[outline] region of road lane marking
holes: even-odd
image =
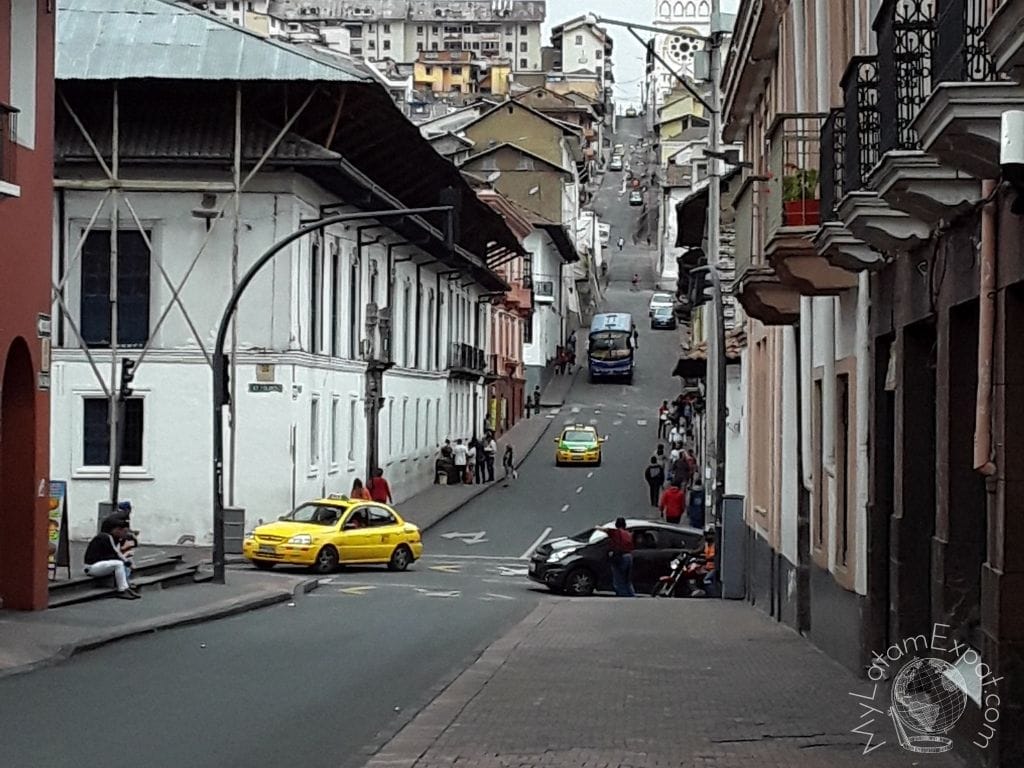
[[[623,422],[620,420],[617,420],[613,421],[613,426],[620,426]]]
[[[431,570],[447,573],[460,573],[462,565],[455,563],[447,563],[434,566],[427,566]]]
[[[490,598],[506,600],[514,600],[517,598],[501,594],[493,593],[486,593],[486,596]]]
[[[339,589],[338,591],[344,594],[356,596],[363,596],[368,592],[376,588],[375,586],[365,585]]]
[[[589,420],[589,424],[593,426],[598,424],[598,420],[599,419],[593,418]]]
[[[462,593],[460,590],[443,591],[430,591],[426,589],[417,589],[418,592],[427,597],[434,597],[447,598],[460,597]]]
[[[547,413],[545,417],[546,419],[553,420],[556,418],[557,414],[553,413]]]
[[[540,546],[552,531],[552,527],[547,527],[543,532],[519,558],[521,560],[528,560],[536,548]]]
[[[489,541],[485,538],[486,534],[485,530],[470,533],[453,532],[442,534],[442,538],[449,539],[460,539],[464,544],[471,545],[483,543]]]
[[[579,413],[581,409],[580,406],[573,406],[571,409],[571,414],[575,414]]]
[[[448,560],[483,560],[506,561],[516,561],[518,558],[512,555],[506,556],[479,555],[457,554],[423,554],[423,560],[428,558]]]
[[[643,426],[647,426],[647,422],[648,423],[646,419],[638,419],[637,421],[637,425],[642,427]]]
[[[595,408],[594,413],[598,415],[601,414],[601,410]]]
[[[587,477],[588,479],[593,477],[594,473],[595,472],[591,471],[589,473],[588,471]]]
[[[496,575],[507,577],[515,577],[528,575],[528,567],[514,567],[500,566]]]
[[[621,412],[617,412],[616,415],[621,418],[625,418],[626,416],[626,414]]]
[[[576,494],[580,494],[582,492],[583,488],[583,486],[578,486],[575,492]]]
[[[569,504],[564,504],[560,511],[563,513],[567,512],[569,510],[570,506]]]

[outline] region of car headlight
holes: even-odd
[[[300,534],[290,538],[288,541],[289,544],[308,545],[312,543],[312,539],[311,535],[307,534]]]
[[[246,540],[250,540],[255,539],[255,533],[250,531],[250,532],[245,533],[244,537]]]
[[[549,556],[547,561],[551,563],[558,562],[564,559],[575,552],[575,549],[565,549],[552,552]]]

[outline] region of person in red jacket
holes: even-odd
[[[680,522],[686,507],[686,497],[685,492],[681,488],[680,480],[673,480],[669,487],[662,494],[659,503],[659,508],[666,522],[676,524]]]
[[[393,500],[389,484],[383,476],[383,470],[380,468],[376,468],[373,473],[367,484],[371,499],[374,501],[382,503],[393,503]]]

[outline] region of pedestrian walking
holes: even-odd
[[[539,415],[541,407],[541,391],[539,385],[535,387],[533,395],[534,399],[534,411],[536,415]]]
[[[475,482],[478,484],[481,482],[481,472],[483,465],[481,453],[482,453],[480,442],[474,434],[467,446],[467,470],[466,475],[467,481],[471,484]]]
[[[514,464],[514,453],[512,445],[508,444],[505,448],[502,461],[504,473],[505,484],[507,487],[509,479],[518,479],[518,474]]]
[[[651,506],[657,508],[659,505],[659,500],[664,479],[664,471],[658,460],[657,456],[652,456],[650,464],[645,470],[645,479],[648,485],[650,502]]]
[[[455,469],[456,483],[464,483],[468,462],[468,448],[463,443],[462,439],[458,438],[453,448],[453,458]]]
[[[685,499],[685,493],[682,489],[678,479],[674,479],[667,489],[662,493],[658,505],[659,509],[666,523],[679,524],[686,508]]]
[[[623,250],[624,242],[624,238],[620,236],[617,241],[618,250],[621,251]]]
[[[370,493],[364,486],[363,481],[359,478],[354,478],[353,485],[349,495],[350,499],[366,500],[368,501],[372,500]]]
[[[377,502],[389,504],[393,504],[393,498],[389,484],[385,478],[382,468],[376,468],[373,473],[367,484],[367,490],[369,491],[371,499]]]
[[[638,340],[639,338],[638,329],[634,326],[632,334],[633,336],[633,348],[638,350],[639,346]]]
[[[525,399],[525,403],[524,405],[525,411],[525,415],[528,420],[531,416],[531,411],[533,403],[532,396],[528,394]]]
[[[490,432],[485,438],[483,446],[483,452],[485,464],[487,482],[493,482],[495,478],[495,465],[496,455],[498,448],[494,433]]]
[[[658,413],[658,439],[664,439],[667,435],[669,424],[669,409],[668,402],[666,399],[659,408]]]
[[[622,597],[636,597],[631,581],[634,544],[632,535],[626,527],[626,522],[624,518],[620,517],[616,519],[614,528],[601,528],[609,537],[609,560],[612,572],[613,584],[616,595]]]
[[[631,291],[637,291],[639,284],[639,273],[635,273],[631,280]]]

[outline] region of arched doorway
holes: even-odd
[[[35,477],[36,472],[35,389],[32,361],[26,341],[19,337],[13,341],[3,367],[3,377],[0,383],[0,529],[4,532],[0,539],[0,597],[5,608],[33,609],[33,593],[38,577],[33,571],[44,566],[35,557],[39,542],[35,540],[41,534],[35,519],[36,512]]]

